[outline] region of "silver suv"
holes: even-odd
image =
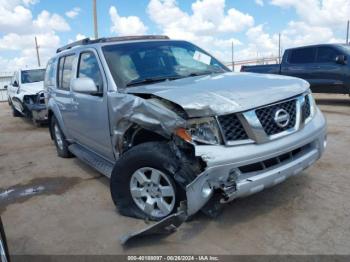
[[[219,61],[202,49],[186,41],[171,40],[164,36],[128,37],[106,38],[94,40],[85,39],[58,49],[56,55],[48,63],[44,85],[48,92],[47,103],[51,136],[55,143],[59,157],[69,157],[74,155],[110,178],[111,197],[122,215],[159,220],[175,212],[181,201],[184,205],[188,216],[200,210],[213,215],[223,203],[261,191],[299,173],[320,158],[326,146],[326,123],[311,94],[308,83],[301,79],[283,76],[232,72]]]

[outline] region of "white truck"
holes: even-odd
[[[26,116],[33,120],[34,124],[39,125],[42,123],[47,121],[47,111],[46,109],[43,82],[45,74],[45,68],[34,68],[32,69],[24,69],[16,71],[13,76],[11,82],[8,86],[4,86],[5,89],[7,89],[8,99],[8,103],[12,108],[14,117]]]

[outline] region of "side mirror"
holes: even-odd
[[[338,55],[336,58],[336,63],[343,65],[347,64],[347,57],[344,55]]]
[[[14,81],[13,83],[13,87],[18,87],[19,85],[17,81]]]
[[[8,85],[4,85],[4,89],[7,89],[8,87]]]
[[[78,78],[73,80],[72,85],[72,90],[75,92],[88,94],[95,95],[100,95],[99,91],[95,83],[92,79],[87,77],[82,77],[84,78]]]

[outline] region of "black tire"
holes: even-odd
[[[123,215],[133,217],[158,221],[176,211],[180,202],[186,199],[185,190],[178,184],[174,181],[174,171],[178,169],[180,164],[176,157],[172,152],[168,144],[164,142],[150,142],[138,145],[123,154],[117,162],[113,170],[110,181],[110,187],[112,199],[118,210]],[[167,215],[163,217],[155,217],[146,213],[134,203],[130,190],[130,181],[135,171],[143,167],[153,168],[158,170],[165,174],[171,183],[175,193],[175,204],[171,212]]]
[[[15,109],[13,105],[12,106],[12,113],[13,117],[22,117],[23,115]]]
[[[10,258],[8,248],[7,241],[5,233],[2,222],[1,217],[0,218],[0,246],[1,244],[3,249],[4,250],[0,250],[0,260],[3,261],[1,257],[3,251],[4,253],[6,254],[4,254],[8,262],[10,261]],[[1,249],[1,246],[0,248]]]
[[[63,158],[69,158],[73,156],[69,150],[68,147],[69,145],[61,129],[55,116],[52,116],[50,126],[50,130],[52,133],[53,138],[56,148],[58,156],[62,157]],[[62,144],[61,145],[58,141],[58,138],[56,137],[55,126],[56,126],[61,136],[61,140]],[[58,145],[60,144],[61,146]]]

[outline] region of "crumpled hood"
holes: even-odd
[[[22,92],[26,94],[24,95],[37,94],[39,92],[44,90],[43,80],[39,82],[29,83],[25,84],[21,84],[20,89],[21,94]]]
[[[168,81],[150,85],[131,87],[126,89],[126,93],[139,94],[151,94],[170,101],[177,104],[183,108],[190,117],[196,117],[220,115],[237,112],[244,111],[298,95],[308,90],[309,84],[304,80],[296,78],[277,75],[229,72],[224,74],[203,76],[186,78],[172,81]]]

